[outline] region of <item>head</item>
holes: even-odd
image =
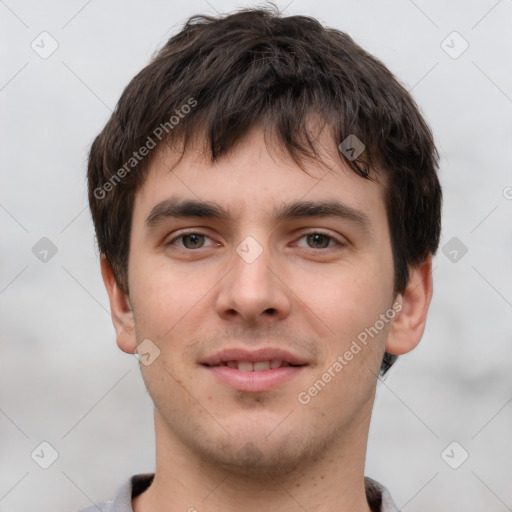
[[[369,328],[388,310],[399,304],[359,359],[384,374],[398,356],[414,347],[422,334],[431,291],[430,261],[440,242],[441,188],[436,174],[438,158],[430,130],[409,93],[380,61],[366,52],[345,33],[324,27],[312,17],[284,16],[269,8],[242,10],[226,17],[195,16],[189,19],[179,34],[173,36],[125,89],[112,116],[91,147],[88,169],[89,199],[120,348],[131,353],[143,339],[152,339],[162,354],[173,347],[180,355],[158,358],[175,377],[174,385],[187,386],[187,378],[174,366],[209,356],[209,345],[220,349],[234,339],[289,341],[321,375],[340,351],[345,353],[364,328]],[[280,251],[280,243],[292,242],[291,228],[300,224],[270,216],[284,203],[334,201],[338,198],[352,209],[342,224],[331,223],[325,238],[339,234],[348,249],[325,258],[296,256]],[[197,257],[183,256],[194,247],[169,250],[169,233],[182,226],[163,213],[169,198],[216,201],[230,216],[209,217],[203,208],[194,208],[195,230],[215,242]],[[249,264],[235,250],[248,235],[262,254]],[[422,303],[413,319],[406,317],[415,307],[401,307],[405,294]],[[149,390],[157,378],[148,365],[142,372]],[[255,316],[257,298],[266,314],[260,324]],[[343,378],[356,375],[357,364],[349,364]],[[167,399],[154,387],[155,406]],[[249,307],[251,282],[259,291],[251,296],[255,302]],[[374,375],[367,375],[369,395]],[[307,225],[324,227],[316,218]],[[368,223],[356,221],[358,211]],[[185,285],[200,286],[196,293]],[[247,393],[237,397],[250,402]],[[245,424],[233,422],[235,430]]]

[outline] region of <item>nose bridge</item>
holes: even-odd
[[[263,240],[262,235],[257,235],[260,241],[257,240],[255,236],[250,235],[245,237],[235,249],[236,255],[233,259],[233,278],[236,282],[236,286],[240,295],[248,298],[252,297],[256,299],[264,300],[271,292],[272,285],[271,270],[272,265],[268,240]]]
[[[223,282],[217,305],[219,314],[232,316],[236,313],[247,320],[253,320],[266,312],[275,315],[286,315],[289,309],[288,299],[282,284],[277,278],[276,263],[272,258],[272,252],[269,246],[268,236],[264,239],[264,235],[248,235],[238,245],[233,256],[231,269]]]
[[[242,241],[236,248],[236,252],[240,259],[247,265],[251,265],[259,259],[267,260],[269,251],[268,247],[268,241],[262,240],[262,236],[257,236],[263,244],[263,246],[254,236],[250,235],[245,237]],[[261,257],[265,251],[266,253],[265,258],[261,258]]]

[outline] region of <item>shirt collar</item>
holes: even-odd
[[[146,490],[151,484],[154,477],[154,473],[149,473],[135,475],[119,486],[114,497],[111,502],[110,512],[133,512],[132,504],[131,500]],[[373,512],[400,512],[393,500],[388,490],[378,482],[368,477],[365,477],[365,487],[367,500]]]

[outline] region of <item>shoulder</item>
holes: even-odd
[[[367,499],[372,511],[374,510],[378,512],[400,512],[393,500],[388,490],[380,483],[368,477],[365,477],[365,487]]]
[[[155,474],[137,474],[124,481],[118,487],[113,498],[109,500],[94,504],[77,512],[133,512],[132,503],[132,498],[136,496],[145,490],[151,485],[154,475]]]

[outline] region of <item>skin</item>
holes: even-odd
[[[129,296],[121,291],[105,258],[101,265],[120,349],[132,354],[143,339],[150,339],[161,353],[150,365],[140,365],[143,378],[153,402],[156,438],[156,471],[153,485],[133,501],[134,512],[191,510],[206,511],[370,511],[364,492],[364,461],[377,377],[384,351],[401,355],[413,349],[421,339],[432,294],[431,257],[410,271],[410,280],[404,293],[393,297],[393,262],[382,185],[364,180],[339,161],[336,144],[323,131],[319,137],[322,159],[330,168],[308,161],[306,174],[277,146],[266,146],[262,132],[255,128],[230,155],[213,165],[203,158],[199,145],[189,148],[178,165],[170,150],[158,150],[146,179],[135,198],[128,270]],[[198,362],[221,349],[234,346],[248,348],[281,347],[303,357],[309,364],[291,380],[267,392],[240,392],[221,383]],[[277,223],[272,209],[297,200],[317,201],[335,199],[363,213],[369,220],[368,230],[344,218],[328,217],[290,219]],[[231,219],[168,218],[149,229],[146,220],[155,205],[172,197],[215,201],[234,214]],[[374,324],[395,302],[403,307],[307,405],[298,402],[298,394],[308,390],[365,329]],[[252,236],[263,249],[260,257],[248,264],[235,250],[247,236]],[[188,228],[206,237],[177,238]],[[305,236],[319,231],[329,236],[325,239]]]

